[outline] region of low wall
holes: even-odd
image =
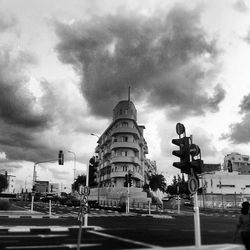
[[[126,200],[128,191],[127,188],[114,188],[108,187],[110,188],[91,188],[90,191],[89,200],[96,200],[100,202],[101,203],[116,203],[123,202]],[[131,203],[149,203],[147,202],[152,200],[151,199],[147,197],[147,193],[142,190],[144,189],[140,188],[131,187],[129,190],[129,195]]]
[[[242,202],[246,200],[250,201],[250,195],[246,195],[234,193],[235,194],[216,194],[210,193],[212,194],[208,194],[198,195],[198,203],[200,208],[208,208],[225,209],[230,208],[237,209],[241,207]]]

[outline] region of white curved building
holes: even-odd
[[[148,153],[148,147],[143,135],[144,125],[137,125],[137,111],[133,103],[129,100],[125,100],[118,103],[113,110],[113,121],[100,137],[95,151],[98,155],[99,163],[97,171],[96,181],[99,185],[99,187],[124,187],[125,180],[125,176],[130,170],[132,173],[133,187],[142,187],[145,179],[145,171],[150,171],[155,172],[156,167],[154,163],[145,158]]]

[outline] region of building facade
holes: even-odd
[[[125,177],[128,172],[132,172],[132,182],[134,187],[142,187],[145,181],[145,172],[151,171],[155,173],[156,166],[155,162],[151,162],[146,158],[146,154],[148,154],[148,146],[143,134],[145,127],[137,124],[137,111],[134,104],[129,99],[118,103],[113,110],[113,118],[112,122],[109,126],[99,138],[97,147],[95,151],[97,155],[98,163],[96,181],[99,187],[124,187]]]
[[[240,175],[236,172],[232,172],[220,171],[221,172],[216,172],[213,174],[209,174],[203,175],[201,179],[200,180],[200,187],[205,187],[206,193],[223,194],[235,194],[233,193],[242,194],[250,194],[250,182],[249,175]]]
[[[224,158],[224,170],[230,172],[236,172],[239,174],[244,174],[242,175],[250,174],[250,159],[249,155],[242,155],[238,153],[232,152],[234,153],[227,154]]]

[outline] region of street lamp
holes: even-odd
[[[74,182],[76,179],[76,154],[74,152],[70,151],[67,151],[70,153],[74,155]]]

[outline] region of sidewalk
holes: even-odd
[[[29,210],[3,210],[1,211],[0,212],[0,218],[57,218],[59,217],[54,215],[48,216],[50,215],[39,212],[34,211],[32,212]]]

